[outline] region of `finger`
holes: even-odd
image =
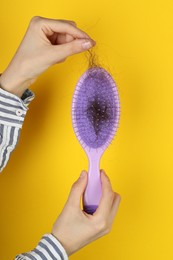
[[[68,34],[62,34],[54,33],[50,36],[47,36],[47,37],[53,46],[54,45],[58,45],[70,42],[74,40],[74,37]]]
[[[44,18],[44,25],[48,26],[53,31],[59,33],[66,33],[71,35],[75,38],[90,38],[89,35],[80,29],[71,24],[71,23],[60,20]]]
[[[83,194],[87,184],[87,173],[86,171],[82,171],[80,176],[77,181],[73,184],[71,190],[66,204],[69,206],[70,205],[74,207],[80,207],[80,204],[81,198]]]
[[[58,19],[58,20],[63,22],[67,22],[71,24],[76,27],[77,25],[75,21],[70,20]]]
[[[62,44],[70,42],[74,40],[74,37],[73,36],[69,34],[65,34],[55,33],[56,37],[55,45],[56,44]],[[77,27],[77,25],[75,21],[68,20],[64,20],[60,19],[60,21],[69,23],[76,27]]]
[[[65,42],[67,43],[72,41],[75,40],[74,37],[68,34],[66,34]]]
[[[51,43],[51,44],[55,45],[57,40],[57,36],[58,34],[57,33],[53,33],[51,36],[47,36],[47,37]]]
[[[89,39],[85,40],[83,39],[79,39],[77,40],[71,41],[71,42],[60,45],[56,45],[51,47],[54,48],[53,54],[52,52],[53,59],[56,59],[57,56],[57,60],[63,60],[69,56],[75,54],[85,51],[89,49],[95,45],[95,42],[93,40]],[[54,60],[54,64],[55,63],[59,61]]]
[[[56,41],[57,46],[59,44],[64,44],[72,41],[75,40],[74,37],[68,34],[57,34]]]
[[[115,196],[113,191],[111,185],[110,181],[108,177],[103,170],[101,170],[101,174],[102,190],[102,196],[98,207],[94,215],[99,215],[103,217],[103,218],[107,218],[107,217],[110,213],[112,207],[113,201]]]

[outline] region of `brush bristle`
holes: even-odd
[[[102,68],[98,67],[96,68],[92,68],[88,70],[83,74],[78,83],[74,94],[73,101],[73,109],[72,113],[73,117],[73,123],[76,134],[82,143],[92,148],[98,148],[107,143],[111,141],[114,135],[118,125],[119,117],[119,99],[117,89],[114,81],[108,72]]]

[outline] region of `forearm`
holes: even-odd
[[[27,89],[25,91],[21,97],[21,98],[16,95],[5,90],[0,87],[0,173],[4,169],[8,162],[11,154],[12,152],[15,148],[18,142],[21,128],[22,128],[25,117],[28,110],[28,106],[30,102],[34,99],[35,95],[31,90]]]
[[[26,90],[35,80],[33,78],[32,80],[26,79],[25,75],[22,72],[22,66],[24,66],[22,63],[22,62],[19,64],[13,64],[13,60],[2,74],[0,74],[0,86],[2,89],[7,91],[21,98],[23,94]]]

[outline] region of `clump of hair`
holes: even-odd
[[[88,69],[93,68],[100,68],[102,67],[99,61],[98,57],[95,52],[94,49],[95,48],[93,48],[89,49],[86,53],[85,52],[87,60],[88,64]]]

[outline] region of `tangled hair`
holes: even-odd
[[[86,53],[85,52],[87,60],[88,64],[88,69],[93,68],[100,68],[102,67],[100,63],[99,62],[98,56],[97,55],[95,51],[94,52],[94,48],[89,49]]]

